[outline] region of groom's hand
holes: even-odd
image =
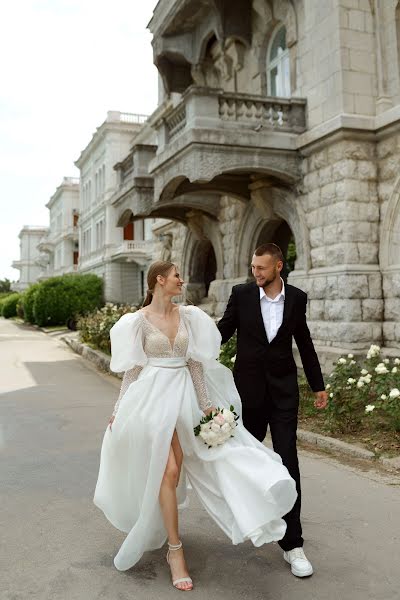
[[[316,398],[314,402],[314,406],[318,409],[324,409],[327,407],[328,401],[328,395],[326,391],[319,391],[314,394]]]

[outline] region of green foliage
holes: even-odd
[[[77,327],[80,332],[80,337],[81,341],[110,354],[111,350],[110,341],[110,329],[119,319],[124,314],[131,312],[135,312],[136,308],[128,305],[115,305],[111,303],[107,303],[104,307],[87,315],[78,319]]]
[[[13,292],[5,292],[1,293],[0,291],[0,316],[2,316],[2,313],[3,305],[6,300],[9,296],[13,294]]]
[[[17,316],[17,304],[20,297],[20,293],[14,293],[9,295],[1,301],[2,315],[5,318],[11,318]]]
[[[10,293],[11,291],[11,283],[9,279],[7,278],[3,279],[0,279],[0,294],[5,293]]]
[[[39,326],[64,325],[68,320],[88,313],[101,305],[102,301],[102,280],[94,274],[82,275],[73,274],[50,278],[40,283],[34,293],[33,306],[33,312],[34,320]]]
[[[24,318],[24,313],[22,299],[22,294],[20,294],[17,302],[16,309],[17,316],[22,319]]]
[[[23,315],[24,320],[30,323],[35,323],[34,311],[34,307],[35,295],[41,284],[37,283],[32,285],[26,290],[22,294],[21,300]]]
[[[393,430],[400,433],[400,358],[382,360],[380,346],[372,345],[363,361],[357,362],[351,353],[345,357],[340,357],[330,375],[326,387],[329,397],[328,408],[324,411],[318,411],[311,407],[315,397],[305,385],[300,385],[300,414],[304,416],[314,416],[317,412],[324,421],[326,429],[333,433],[352,433],[365,426],[378,430]]]
[[[237,342],[237,337],[235,333],[230,340],[221,346],[219,361],[225,366],[232,370],[234,366],[235,358],[236,360]]]
[[[296,258],[297,257],[296,252],[296,248],[294,238],[293,236],[288,245],[285,264],[287,273],[289,273],[294,270]]]

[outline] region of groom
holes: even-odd
[[[254,252],[251,265],[254,282],[234,286],[224,315],[217,325],[225,344],[237,330],[237,355],[234,368],[235,382],[242,400],[244,425],[258,440],[263,441],[269,425],[274,449],[281,457],[291,476],[296,482],[298,497],[292,510],[284,517],[287,524],[286,534],[279,543],[284,552],[284,558],[291,566],[292,573],[299,577],[311,576],[314,570],[304,553],[300,517],[301,499],[300,476],[296,444],[296,437],[299,397],[297,378],[297,370],[292,351],[292,337],[296,342],[308,382],[315,394],[315,407],[323,409],[328,403],[320,366],[306,321],[307,296],[302,290],[284,283],[280,275],[284,264],[282,252],[277,245],[270,243],[258,247]]]

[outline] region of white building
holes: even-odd
[[[19,233],[20,245],[20,259],[12,262],[12,267],[20,271],[19,281],[13,284],[13,289],[20,292],[28,288],[31,284],[36,282],[40,273],[41,269],[37,262],[40,253],[38,249],[38,245],[41,238],[48,233],[48,228],[43,226],[35,226],[25,225]]]
[[[42,268],[38,278],[41,279],[73,272],[77,270],[79,254],[78,233],[79,207],[79,178],[65,177],[46,205],[50,212],[50,227],[46,235],[41,238],[38,245],[39,254],[38,263]]]
[[[80,249],[79,272],[96,274],[104,279],[104,295],[106,301],[123,302],[137,302],[145,293],[145,270],[151,260],[152,244],[152,220],[145,223],[143,219],[134,223],[132,219],[119,220],[117,212],[112,202],[114,194],[123,184],[120,172],[120,164],[122,159],[129,171],[130,152],[133,141],[137,136],[146,120],[146,116],[109,111],[105,122],[97,129],[88,145],[82,152],[75,164],[80,170],[80,200],[79,245]]]

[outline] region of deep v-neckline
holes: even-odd
[[[159,328],[156,326],[146,317],[144,312],[142,310],[142,316],[146,321],[148,323],[157,331],[167,339],[170,346],[171,352],[174,352],[176,339],[177,339],[181,327],[182,319],[180,310],[180,306],[178,306],[178,309],[179,321],[175,337],[174,338],[173,343],[171,343],[171,339]]]

